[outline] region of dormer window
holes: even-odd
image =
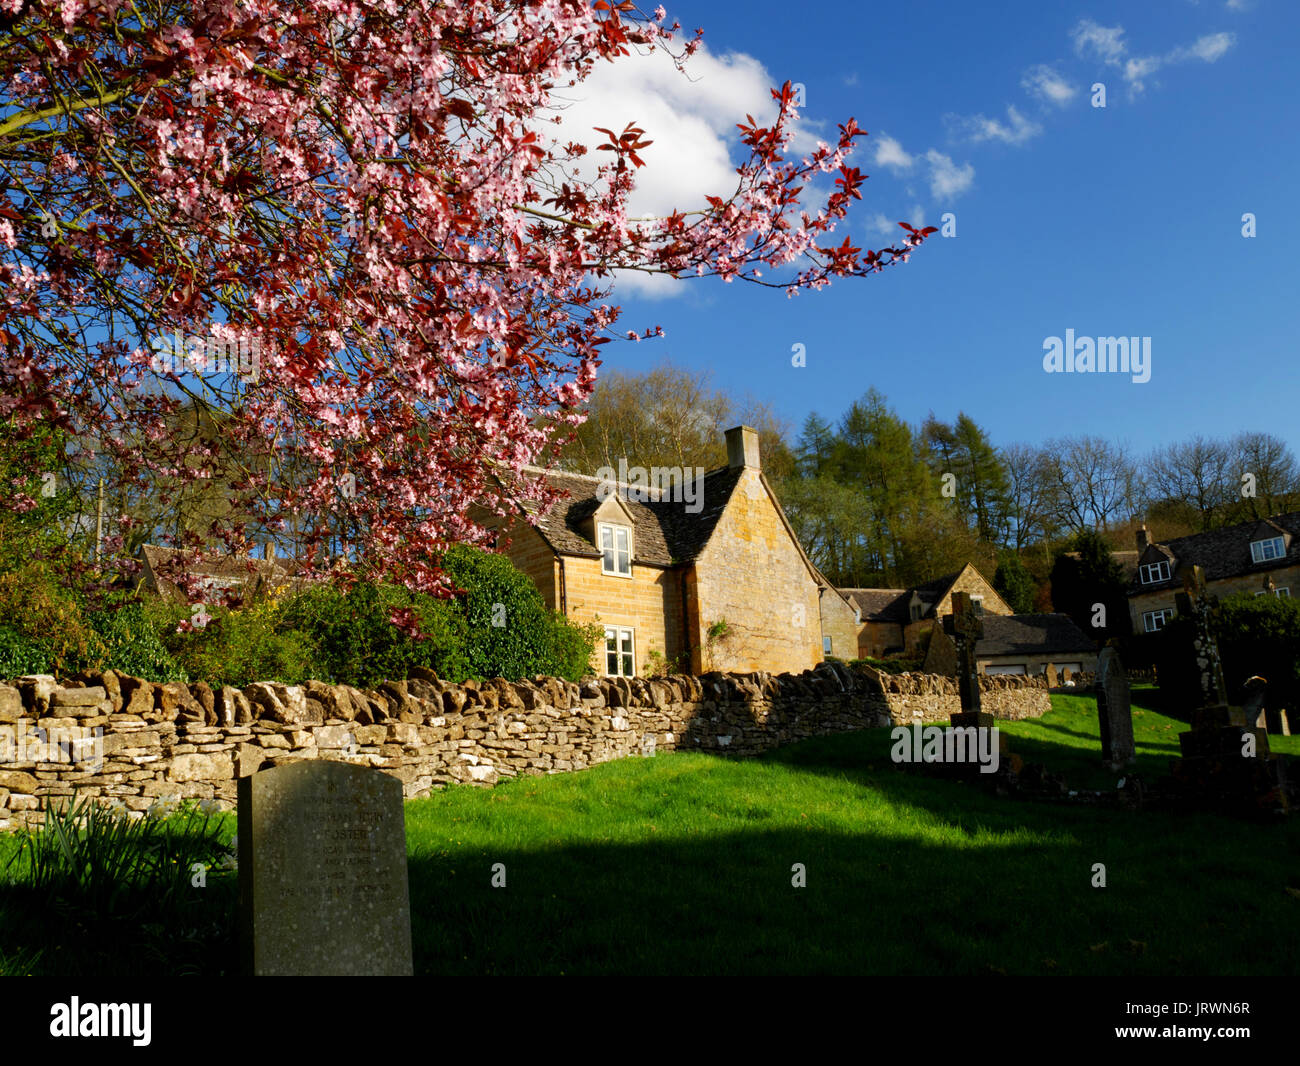
[[[910,607],[910,618],[913,622],[921,620],[923,609],[922,605],[913,603]]]
[[[1163,560],[1155,563],[1145,564],[1139,568],[1141,584],[1153,584],[1170,580],[1170,567],[1167,561]]]
[[[1260,563],[1280,559],[1285,556],[1285,545],[1281,536],[1251,542],[1251,554],[1253,563]]]
[[[602,555],[602,573],[617,576],[631,576],[631,529],[626,526],[601,523],[598,528]]]
[[[973,613],[977,616],[982,616],[984,613],[983,597],[979,596],[971,596],[971,602]]]

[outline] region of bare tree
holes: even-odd
[[[1285,443],[1271,434],[1257,431],[1240,433],[1228,446],[1228,495],[1239,520],[1256,519],[1278,513],[1296,505],[1300,492],[1300,475],[1295,458]],[[1251,475],[1248,482],[1243,475]]]
[[[1230,452],[1224,443],[1197,435],[1192,439],[1157,449],[1150,458],[1148,466],[1152,502],[1179,501],[1195,508],[1198,513],[1201,531],[1206,531],[1217,526],[1228,501],[1227,487]]]
[[[1050,485],[1054,488],[1053,517],[1062,526],[1074,532],[1090,529],[1106,530],[1112,520],[1138,509],[1142,494],[1141,478],[1124,446],[1099,437],[1086,435],[1050,440],[1044,448]]]

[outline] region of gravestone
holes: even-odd
[[[1105,647],[1099,655],[1095,682],[1103,762],[1110,770],[1117,770],[1136,761],[1132,723],[1130,686],[1120,657],[1114,648]]]
[[[377,770],[341,762],[306,760],[255,773],[238,780],[238,829],[241,950],[245,974],[309,976],[408,976],[413,973],[402,783]]]
[[[1058,687],[1059,683],[1058,673],[1054,664],[1048,663],[1044,671],[1048,687],[1053,688]]]
[[[983,622],[975,612],[969,593],[953,592],[952,597],[952,613],[943,619],[945,632],[953,639],[957,652],[957,679],[962,713],[951,717],[952,725],[991,725],[991,716],[981,716],[981,697],[976,656],[976,643],[983,634]],[[989,723],[981,721],[981,717],[989,717]]]
[[[1191,566],[1183,575],[1184,590],[1175,597],[1179,614],[1191,620],[1197,705],[1190,710],[1191,730],[1179,734],[1181,757],[1173,765],[1173,777],[1209,806],[1238,813],[1261,813],[1288,808],[1281,764],[1270,756],[1267,731],[1246,720],[1245,711],[1230,709],[1218,646],[1213,634],[1210,612],[1211,602],[1200,566]]]

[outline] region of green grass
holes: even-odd
[[[577,773],[512,780],[490,790],[460,786],[406,805],[414,951],[418,974],[829,973],[930,974],[1297,974],[1291,933],[1300,916],[1300,817],[1265,826],[1214,816],[1131,812],[999,799],[970,786],[901,770],[890,763],[887,729],[809,740],[748,761],[677,752],[617,761]],[[1087,696],[1053,696],[1053,711],[1039,720],[1005,724],[1012,751],[1065,774],[1072,787],[1114,787],[1116,776],[1100,770],[1095,701]],[[1138,772],[1150,779],[1167,772],[1183,724],[1156,712],[1152,690],[1134,689]],[[16,964],[0,901],[0,972],[42,972],[40,963]],[[1269,738],[1274,749],[1300,755],[1300,738]],[[1091,888],[1093,863],[1105,863],[1108,888]],[[806,867],[807,888],[791,887],[794,863]],[[496,863],[505,864],[506,888],[490,885]],[[212,896],[212,907],[229,906],[230,898]]]
[[[576,774],[514,780],[489,791],[457,788],[406,806],[417,973],[558,973],[1205,974],[1300,972],[1288,931],[1299,920],[1300,848],[1300,818],[1267,827],[1220,817],[1114,811],[997,799],[972,787],[899,770],[889,762],[888,730],[815,739],[744,762],[682,752],[610,763]],[[1072,787],[1115,787],[1116,777],[1100,769],[1095,699],[1066,695],[1045,718],[1006,725],[1012,750],[1065,774]],[[1151,778],[1167,772],[1182,724],[1153,710],[1150,689],[1135,691],[1136,771]],[[1105,863],[1108,888],[1091,888],[1093,863]],[[791,887],[793,863],[806,865],[807,888]],[[506,865],[507,887],[490,887],[494,863]],[[1273,747],[1300,755],[1300,738],[1278,738]]]

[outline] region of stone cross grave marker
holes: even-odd
[[[1193,565],[1183,576],[1184,591],[1176,595],[1177,612],[1193,619],[1193,647],[1200,703],[1200,707],[1210,712],[1207,717],[1214,717],[1217,724],[1228,724],[1228,704],[1226,687],[1218,648],[1212,632],[1209,612],[1210,604],[1202,569]]]
[[[1106,647],[1101,652],[1098,659],[1095,686],[1097,699],[1103,761],[1108,768],[1117,770],[1136,761],[1131,712],[1130,686],[1121,659],[1114,648]]]
[[[958,687],[963,714],[978,714],[982,708],[976,657],[976,642],[984,633],[982,619],[976,614],[969,594],[955,591],[952,595],[952,614],[944,619],[945,632],[953,638],[957,650],[958,666]]]
[[[238,780],[238,829],[241,949],[244,972],[251,975],[338,976],[409,976],[413,973],[402,783],[375,769],[340,762],[306,760],[255,773]]]

